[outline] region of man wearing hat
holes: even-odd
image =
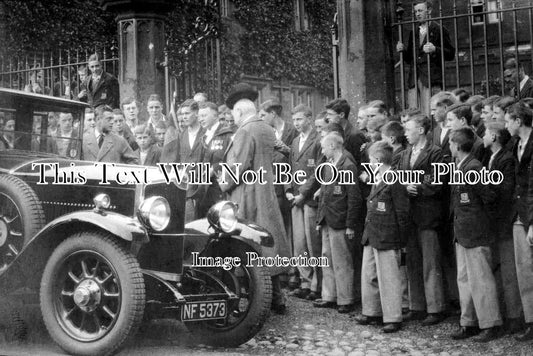
[[[225,161],[235,174],[237,173],[237,164],[242,164],[238,169],[240,174],[248,170],[257,171],[262,168],[265,172],[264,177],[267,184],[246,184],[241,181],[235,182],[226,174],[225,181],[220,176],[219,181],[221,190],[229,195],[229,199],[239,204],[239,217],[253,221],[269,230],[275,240],[275,245],[272,249],[263,247],[261,252],[263,256],[273,257],[277,255],[281,257],[288,257],[289,246],[274,188],[273,160],[275,136],[271,127],[257,116],[257,112],[254,102],[259,94],[249,85],[244,83],[239,83],[233,89],[226,101],[226,105],[230,108],[238,128],[225,154]],[[273,291],[272,310],[282,315],[285,311],[285,299],[281,290],[279,275],[286,272],[286,268],[280,266],[268,267],[272,277]]]
[[[273,128],[275,136],[274,149],[274,163],[289,163],[290,147],[294,138],[298,136],[298,133],[293,125],[282,118],[282,105],[276,97],[266,101],[260,105],[259,118],[264,121]],[[284,225],[289,241],[292,241],[292,232],[291,205],[285,195],[283,185],[276,185],[275,188],[276,195],[283,219]],[[298,276],[298,270],[291,267],[289,285],[289,289],[294,289],[300,286],[300,280]]]

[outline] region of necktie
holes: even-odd
[[[98,139],[98,146],[100,149],[102,145],[104,140],[104,135],[102,134],[101,133]]]

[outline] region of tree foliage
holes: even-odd
[[[235,11],[230,19],[220,19],[216,0],[177,0],[175,9],[169,13],[166,26],[167,46],[171,72],[179,76],[196,65],[199,69],[202,61],[207,61],[201,50],[206,42],[218,36],[220,40],[223,89],[228,88],[246,74],[313,86],[325,91],[330,91],[332,86],[330,26],[335,10],[335,0],[305,0],[305,7],[312,25],[309,31],[295,31],[293,2],[286,0],[264,0],[258,1],[234,0]],[[48,51],[58,49],[79,49],[91,51],[95,48],[109,48],[115,43],[117,27],[113,15],[102,10],[96,0],[0,0],[4,15],[4,36],[1,56],[12,56],[30,52]],[[200,85],[207,85],[208,81],[205,74],[195,72]]]

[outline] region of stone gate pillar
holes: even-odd
[[[141,117],[147,117],[145,108],[146,102],[150,94],[157,94],[165,101],[165,78],[164,67],[161,65],[164,61],[165,35],[165,17],[175,5],[175,1],[169,0],[100,0],[100,4],[103,9],[117,14],[116,19],[118,26],[118,36],[120,68],[119,74],[120,94],[121,100],[127,97],[133,97],[144,104],[140,109]]]
[[[348,100],[355,114],[359,106],[371,100],[381,99],[390,107],[394,107],[394,79],[393,42],[391,26],[391,0],[374,0],[370,1],[358,0],[337,0],[337,16],[339,36],[339,84],[342,97]]]

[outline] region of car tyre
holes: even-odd
[[[109,355],[119,349],[130,336],[135,334],[143,317],[145,302],[145,291],[144,280],[137,259],[127,250],[125,246],[108,233],[100,231],[78,232],[59,244],[49,259],[43,273],[40,292],[41,310],[46,327],[53,340],[68,353],[78,355]]]
[[[28,242],[45,224],[45,215],[41,204],[37,196],[31,187],[26,183],[17,177],[6,174],[0,175],[0,270],[4,268],[15,259],[22,249]]]
[[[216,269],[216,277],[223,281],[230,290],[240,297],[233,310],[233,315],[229,315],[224,321],[216,320],[197,322],[187,322],[186,325],[198,342],[217,347],[236,347],[248,341],[259,332],[269,316],[272,299],[272,286],[271,277],[266,268],[254,266],[246,266],[247,252],[256,252],[249,245],[235,241],[227,243],[223,247],[219,245],[216,249],[216,256],[225,257],[240,257],[241,267],[227,271],[222,268]],[[213,268],[206,268],[208,272],[213,273]],[[243,314],[235,319],[235,313]]]

